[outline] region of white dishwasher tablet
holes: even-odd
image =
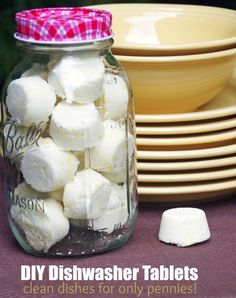
[[[6,102],[8,110],[13,120],[17,121],[19,125],[25,126],[29,126],[33,123],[38,124],[41,122],[47,122],[49,117],[53,110],[54,106],[56,102],[56,96],[51,88],[48,83],[39,76],[31,76],[29,77],[25,77],[14,80],[9,84],[7,91],[7,95]]]
[[[42,251],[47,252],[50,248],[52,246],[62,239],[68,234],[69,230],[69,221],[64,215],[62,206],[56,201],[52,199],[36,200],[32,201],[32,198],[24,197],[25,206],[28,206],[33,209],[24,208],[18,204],[16,205],[12,205],[10,211],[11,216],[24,232],[27,240],[32,247],[37,251]]]
[[[93,102],[97,99],[103,95],[103,88],[105,69],[102,59],[98,55],[94,54],[82,54],[78,55],[71,55],[65,56],[50,69],[48,77],[48,81],[58,96],[64,99],[69,103],[75,102],[80,103],[89,103]]]
[[[127,114],[129,96],[128,89],[126,83],[123,78],[117,75],[111,74],[106,74],[105,76],[104,87],[104,107],[105,111],[104,115],[104,119],[110,119],[117,120],[121,118],[126,116]]]
[[[48,75],[48,71],[46,66],[38,63],[34,63],[32,67],[23,73],[22,73],[21,77],[38,76],[40,76],[42,79],[47,80]]]
[[[46,198],[45,193],[42,193],[35,190],[30,187],[26,182],[22,182],[16,187],[14,191],[14,195],[15,199],[19,198],[20,199],[24,198],[27,199],[34,199],[41,200]]]
[[[66,150],[83,150],[97,145],[103,134],[103,126],[99,114],[96,109],[93,103],[81,105],[76,103],[70,104],[63,101],[56,105],[53,111],[51,119],[50,128],[50,134],[56,144],[62,148]]]
[[[35,190],[29,185],[25,182],[22,182],[15,188],[14,193],[16,199],[16,197],[20,198],[35,199],[39,200],[42,199],[49,199],[47,198],[54,199],[61,203],[63,199],[63,195],[64,189],[61,189],[56,191],[45,193],[47,192],[39,192]]]
[[[181,247],[189,246],[198,243],[208,240],[210,237],[210,232],[206,216],[204,211],[197,208],[193,208],[185,207],[183,208],[175,208],[167,210],[162,214],[162,216],[159,233],[159,239],[166,243],[174,244]]]
[[[69,152],[64,151],[53,143],[53,141],[49,138],[44,139],[39,139],[38,146],[34,145],[31,149],[27,150],[22,160],[21,167],[22,172],[25,179],[27,183],[31,185],[35,190],[42,192],[49,192],[61,189],[70,181],[73,179],[74,175],[78,168],[79,162],[73,154]]]
[[[122,186],[116,184],[112,184],[112,190],[111,194],[106,210],[97,218],[89,221],[89,225],[93,230],[107,233],[111,233],[115,230],[121,228],[122,225],[126,222],[128,218],[127,197],[126,193],[125,192],[126,189]]]
[[[63,199],[64,207],[64,211],[66,216],[71,219],[93,219],[101,215],[107,206],[110,197],[111,189],[111,185],[109,181],[100,174],[95,171],[91,169],[87,169],[77,173],[72,182],[70,182],[65,186]]]
[[[128,146],[127,145],[126,136],[125,126],[114,121],[110,120],[103,121],[104,129],[104,135],[98,145],[93,148],[89,149],[89,157],[91,169],[92,168],[102,172],[111,173],[120,173],[126,169],[126,162],[127,160],[126,155],[127,147],[128,148],[129,160],[134,150],[134,139],[129,133],[128,138]]]

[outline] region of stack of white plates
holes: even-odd
[[[179,114],[154,114],[144,115],[138,114],[136,117],[137,131],[138,161],[138,176],[140,200],[147,202],[161,202],[166,203],[171,202],[196,201],[222,198],[233,194],[236,190],[236,84],[234,78],[216,98],[196,112]]]

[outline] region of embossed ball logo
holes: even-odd
[[[4,123],[3,133],[4,131],[4,146],[6,155],[13,155],[12,158],[18,158],[22,156],[23,152],[27,148],[35,144],[37,145],[37,143],[42,134],[45,129],[45,122],[41,122],[38,124],[33,123],[28,127],[23,129],[23,130],[19,128],[16,121],[8,121]]]

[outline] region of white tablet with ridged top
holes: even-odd
[[[61,204],[55,200],[51,198],[49,194],[41,193],[36,191],[29,186],[25,183],[20,183],[17,187],[14,192],[15,202],[19,201],[24,202],[25,209],[17,203],[12,205],[10,211],[11,215],[14,220],[21,228],[24,232],[27,240],[29,243],[35,250],[47,252],[49,248],[62,239],[68,234],[69,230],[69,221],[65,216],[63,212],[63,208]],[[33,201],[36,207],[32,207]],[[30,205],[30,209],[26,207]]]
[[[59,190],[65,186],[69,182],[73,179],[75,173],[79,165],[79,161],[72,153],[64,151],[53,143],[53,141],[49,138],[41,138],[38,142],[38,144],[31,147],[25,154],[22,160],[21,167],[22,174],[27,183],[31,185],[31,187],[40,192],[50,192],[54,191]]]
[[[9,85],[7,91],[7,95],[6,102],[8,110],[13,120],[17,121],[18,124],[24,126],[29,126],[33,123],[38,124],[41,122],[47,122],[49,117],[53,110],[54,106],[56,102],[56,96],[49,84],[39,76],[31,76],[27,77],[23,77],[12,81]]]
[[[53,65],[51,64],[51,70],[49,71],[48,82],[53,88],[56,94],[60,97],[66,100],[67,103],[77,102],[78,103],[89,103],[93,102],[97,99],[103,95],[103,88],[105,69],[102,59],[98,55],[94,54],[89,54],[85,54],[75,55],[67,55]]]
[[[128,107],[129,94],[128,89],[126,83],[123,78],[117,75],[109,73],[105,75],[104,88],[104,101],[105,115],[105,119],[109,119],[118,120],[126,116]]]
[[[129,160],[130,160],[135,148],[133,136],[129,132],[127,137],[125,125],[115,121],[111,120],[105,120],[103,123],[104,131],[104,135],[98,145],[94,147],[89,150],[89,159],[91,168],[101,172],[110,173],[118,173],[125,172],[126,168],[126,150],[128,149],[128,153]],[[126,149],[126,136],[128,139],[128,147]]]
[[[188,246],[208,240],[210,237],[210,232],[205,212],[203,210],[196,208],[185,207],[181,208],[175,208],[167,210],[163,213],[160,226],[159,235],[159,240],[170,244],[174,244],[180,247],[184,247]]]
[[[109,201],[110,196],[111,192],[111,183],[104,177],[99,173],[91,169],[87,169],[79,172],[75,175],[74,179],[65,186],[63,198],[64,208],[64,212],[67,217],[72,219],[85,220],[95,219],[95,218],[99,217],[106,208]]]
[[[93,103],[81,105],[76,103],[70,104],[62,101],[55,107],[52,113],[51,121],[50,126],[50,134],[57,145],[66,150],[82,150],[96,146],[99,142],[103,135],[103,126],[98,113]]]

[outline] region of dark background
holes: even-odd
[[[103,0],[88,0],[84,1],[74,0],[0,0],[0,68],[0,90],[2,85],[2,84],[10,71],[19,59],[19,54],[15,45],[13,34],[15,29],[14,16],[15,13],[21,10],[33,8],[44,7],[76,6],[81,6],[97,4],[124,3],[141,3],[145,2],[154,3],[174,3],[191,4],[206,5],[230,8],[231,9],[236,9],[236,0],[178,0],[167,0],[154,1],[146,0],[137,1],[139,0],[129,1],[115,0],[111,1]]]

